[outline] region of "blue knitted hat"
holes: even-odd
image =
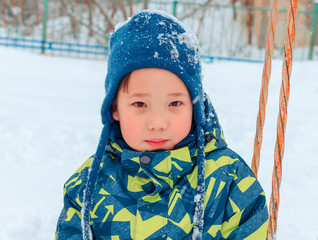
[[[155,10],[145,10],[136,15],[122,24],[116,26],[115,31],[112,35],[110,41],[110,55],[108,61],[108,70],[105,83],[106,95],[102,107],[101,113],[104,126],[97,151],[90,169],[86,188],[84,192],[84,197],[82,213],[82,219],[83,235],[84,239],[90,239],[89,220],[89,210],[100,164],[109,135],[110,126],[114,121],[112,117],[111,106],[115,98],[120,83],[125,75],[135,70],[145,68],[158,68],[167,70],[172,72],[182,79],[189,91],[193,105],[194,119],[196,124],[198,155],[198,182],[197,195],[195,198],[196,206],[194,216],[194,239],[200,239],[202,235],[203,225],[203,207],[205,190],[204,181],[204,165],[205,161],[204,146],[204,136],[203,127],[205,123],[204,110],[204,93],[202,85],[201,72],[201,68],[199,58],[199,44],[196,36],[184,26],[174,17],[164,12]]]
[[[199,58],[199,44],[197,39],[194,34],[185,28],[176,18],[161,11],[151,11],[147,10],[141,12],[125,22],[117,26],[110,40],[110,55],[108,61],[108,71],[105,83],[106,95],[102,108],[102,122],[105,124],[112,121],[111,116],[111,105],[115,97],[120,82],[125,75],[135,70],[143,68],[159,68],[171,71],[183,80],[189,91],[193,102],[196,123],[204,126],[203,103],[203,94],[201,78],[201,70]]]

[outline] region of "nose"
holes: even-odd
[[[147,123],[149,131],[150,130],[163,130],[167,129],[168,125],[168,118],[167,114],[164,113],[164,111],[156,110],[153,111],[149,114]]]

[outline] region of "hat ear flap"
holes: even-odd
[[[88,171],[88,174],[87,181],[85,189],[83,193],[83,206],[81,212],[82,216],[81,221],[83,238],[84,240],[88,240],[92,239],[92,235],[90,227],[90,210],[92,202],[94,190],[95,190],[95,186],[100,169],[100,164],[104,154],[106,145],[108,140],[109,130],[109,125],[110,124],[106,123],[103,128],[98,147],[96,152],[91,166]]]
[[[192,239],[198,240],[202,239],[203,228],[204,224],[204,209],[205,187],[205,154],[204,150],[205,146],[204,131],[202,126],[201,125],[197,125],[197,148],[198,176],[197,195],[196,195],[194,200],[196,205],[193,220],[194,218],[194,229],[192,237]]]

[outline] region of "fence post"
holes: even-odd
[[[45,53],[45,49],[46,35],[47,24],[48,12],[48,0],[44,0],[44,7],[43,22],[42,35],[41,52],[43,54]]]
[[[316,33],[317,26],[316,26],[318,11],[318,0],[316,0],[314,4],[314,9],[313,13],[311,29],[310,34],[310,42],[309,51],[308,60],[312,60],[313,56],[313,52],[315,43]]]
[[[90,0],[89,3],[89,38],[93,36],[92,23],[93,22],[92,19],[92,1]]]
[[[173,4],[173,16],[176,17],[178,16],[176,16],[177,8],[178,1],[174,1]]]

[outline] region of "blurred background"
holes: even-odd
[[[194,1],[188,0],[177,1],[157,0],[29,0],[0,0],[0,45],[28,48],[48,54],[103,59],[109,54],[108,45],[109,36],[116,24],[125,20],[143,9],[160,9],[172,14],[188,26],[197,36],[202,47],[201,54],[208,60],[212,58],[227,58],[253,60],[259,61],[264,59],[266,40],[266,32],[270,19],[270,0],[198,0]],[[314,0],[300,0],[298,4],[298,10],[296,26],[296,35],[294,47],[294,60],[305,60],[318,59],[318,36],[317,32],[318,12],[318,2]],[[286,17],[289,0],[280,0],[278,7],[278,22],[275,41],[275,50],[273,58],[281,58],[283,54],[284,40],[286,25]]]

